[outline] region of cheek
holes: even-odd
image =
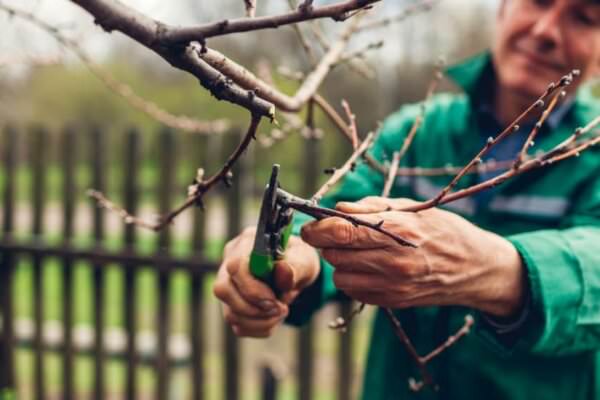
[[[573,44],[567,48],[571,69],[579,69],[581,72],[580,82],[597,75],[600,68],[600,40],[595,40],[585,41],[574,39],[569,42]]]

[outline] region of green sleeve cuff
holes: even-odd
[[[516,351],[526,351],[539,354],[555,355],[570,352],[577,333],[577,317],[582,298],[583,288],[582,275],[575,255],[568,241],[561,231],[547,230],[514,235],[506,238],[516,247],[523,260],[529,282],[531,305],[530,313],[527,320],[519,330],[516,339],[509,345],[490,330],[482,329],[481,336],[496,349],[508,355]]]

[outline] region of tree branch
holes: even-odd
[[[129,85],[119,81],[110,73],[94,63],[77,42],[62,34],[58,28],[39,19],[33,14],[0,3],[0,10],[16,16],[33,24],[50,35],[63,46],[72,51],[92,74],[97,78],[110,90],[122,98],[132,107],[142,112],[163,125],[179,130],[202,134],[222,133],[230,126],[226,120],[202,121],[187,116],[175,115],[163,109],[153,102],[143,98],[135,93]]]
[[[313,195],[311,199],[314,203],[318,203],[326,193],[350,171],[354,169],[357,159],[361,157],[370,147],[375,137],[374,133],[369,133],[367,137],[348,159],[340,169],[336,169],[334,173],[317,192]]]
[[[251,91],[244,90],[233,84],[223,75],[202,61],[198,54],[203,52],[202,46],[197,43],[192,43],[181,46],[163,46],[162,37],[169,28],[164,24],[150,18],[123,4],[116,0],[71,0],[95,17],[95,22],[108,32],[119,31],[155,52],[176,68],[189,72],[199,79],[200,83],[218,99],[228,101],[248,109],[251,113],[273,119],[275,110],[273,105],[257,96]]]
[[[187,209],[195,205],[202,207],[202,200],[204,195],[220,182],[224,182],[228,187],[232,178],[231,169],[251,143],[255,136],[262,117],[259,115],[252,114],[250,125],[244,137],[238,146],[229,157],[224,165],[220,170],[207,180],[203,179],[202,173],[197,176],[194,184],[189,187],[187,199],[182,204],[172,211],[165,215],[160,217],[157,223],[148,222],[132,215],[124,209],[117,206],[111,202],[101,193],[95,190],[88,190],[88,195],[97,200],[99,206],[119,214],[123,221],[127,224],[131,224],[150,229],[155,231],[159,231],[169,224],[180,214]]]
[[[166,30],[162,38],[166,44],[180,43],[184,43],[192,41],[203,41],[211,37],[225,35],[235,33],[276,28],[285,25],[293,24],[305,21],[323,18],[331,18],[337,21],[343,21],[347,19],[349,13],[355,11],[367,8],[382,0],[347,0],[328,5],[317,7],[312,6],[312,2],[305,2],[296,10],[279,15],[252,18],[228,19],[200,26],[179,28],[171,28]]]

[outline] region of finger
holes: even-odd
[[[219,279],[215,282],[213,289],[214,295],[229,307],[235,313],[246,317],[257,318],[268,318],[280,315],[281,309],[277,307],[265,310],[254,305],[246,301],[239,293],[236,286],[229,279],[225,280]]]
[[[333,217],[309,223],[303,226],[301,233],[303,240],[314,247],[323,248],[342,247],[360,249],[373,249],[385,247],[395,242],[387,236],[370,228],[363,226],[355,226],[350,222],[342,218],[337,217]],[[359,218],[371,223],[377,223],[381,221],[373,215],[364,215]]]
[[[423,202],[416,201],[412,199],[406,198],[397,198],[395,199],[391,199],[392,203],[391,202],[392,210],[401,211],[405,209],[413,207],[422,203]]]
[[[295,287],[295,271],[292,267],[286,260],[280,260],[275,263],[274,272],[274,281],[277,288],[283,293],[287,292],[291,290]]]
[[[335,270],[333,276],[333,280],[336,287],[345,292],[358,291],[381,290],[373,284],[377,281],[372,274],[368,274]]]
[[[347,213],[357,214],[368,213],[374,213],[387,211],[391,210],[391,204],[390,200],[382,197],[371,196],[363,199],[357,202],[340,202],[336,204],[336,210]]]
[[[273,291],[263,282],[252,276],[249,270],[249,257],[246,257],[242,260],[232,260],[226,264],[226,269],[229,274],[231,281],[245,301],[267,312],[271,312],[282,305],[277,299]]]
[[[235,333],[240,336],[263,337],[270,336],[274,328],[281,323],[288,313],[288,310],[286,306],[285,312],[280,316],[267,319],[254,319],[241,316],[234,313],[229,309],[224,309],[224,318],[232,327]]]
[[[380,253],[385,251],[383,249],[369,250],[360,250],[341,248],[329,248],[320,250],[322,257],[332,265],[337,270],[341,270],[345,272],[364,273],[376,273],[384,272],[383,264],[385,263],[380,262],[383,258],[385,260],[387,252],[386,251],[382,257]]]

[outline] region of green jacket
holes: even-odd
[[[396,311],[420,354],[426,354],[460,327],[467,312],[474,313],[476,323],[473,332],[431,363],[430,370],[440,387],[439,392],[425,390],[417,394],[410,392],[407,384],[409,377],[419,378],[419,374],[380,310],[376,315],[363,385],[363,400],[422,399],[524,399],[600,399],[600,365],[597,361],[597,352],[600,348],[600,156],[598,147],[573,158],[544,169],[524,174],[496,188],[486,207],[477,207],[474,199],[465,199],[443,206],[463,216],[483,228],[504,236],[516,246],[527,268],[530,290],[530,311],[526,320],[510,340],[496,334],[476,311],[458,307],[431,307]],[[436,167],[465,165],[478,151],[485,141],[476,117],[478,88],[486,77],[493,76],[489,55],[485,54],[450,70],[449,74],[466,92],[461,95],[440,94],[428,103],[425,121],[403,162],[403,166]],[[543,132],[536,141],[535,149],[549,149],[561,141],[577,128],[600,114],[600,107],[586,90],[580,90],[572,107],[554,130]],[[414,119],[420,113],[418,104],[404,107],[388,119],[371,152],[378,160],[391,159],[393,152],[399,149]],[[301,325],[323,303],[338,296],[332,280],[332,267],[322,260],[322,271],[316,283],[305,291],[292,307],[288,322]],[[355,200],[382,193],[383,177],[362,163],[347,176],[336,192],[324,200],[325,206],[332,206],[339,200]],[[391,196],[425,200],[436,194],[452,177],[397,178]],[[474,174],[464,177],[458,188],[472,185],[478,177]],[[295,223],[296,234],[307,219],[300,216]]]

